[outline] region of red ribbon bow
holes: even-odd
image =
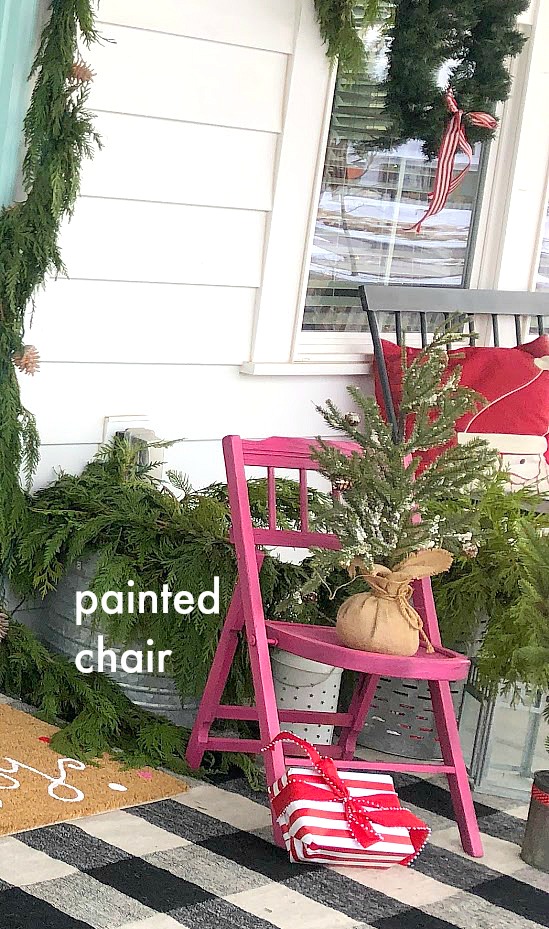
[[[465,118],[473,125],[494,130],[497,126],[497,120],[492,115],[482,112],[472,112],[465,114],[458,106],[452,90],[448,89],[445,95],[446,104],[451,116],[443,135],[437,157],[438,161],[433,188],[428,198],[430,202],[427,210],[418,222],[409,228],[419,233],[422,225],[426,219],[440,212],[444,207],[450,194],[459,186],[468,172],[472,161],[473,149],[466,136],[464,125]],[[467,159],[467,164],[456,177],[452,179],[455,155],[459,148],[464,153]]]
[[[375,824],[383,826],[403,826],[415,830],[416,834],[411,839],[417,854],[421,850],[429,834],[429,828],[409,811],[401,808],[396,794],[383,794],[383,805],[369,797],[367,801],[369,807],[375,807],[375,810],[366,811],[363,806],[364,801],[351,795],[348,788],[341,779],[331,758],[323,758],[312,745],[290,732],[280,732],[262,751],[269,751],[276,742],[294,742],[307,753],[315,768],[330,788],[333,795],[332,799],[343,803],[346,820],[353,838],[365,849],[378,842],[384,841],[384,836],[375,829]],[[307,783],[304,798],[310,800],[326,800],[326,790]],[[274,799],[273,806],[278,816],[285,804],[285,798],[281,794]]]

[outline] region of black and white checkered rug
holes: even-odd
[[[96,816],[0,839],[0,929],[241,929],[500,929],[549,927],[549,876],[526,866],[518,856],[527,808],[500,800],[501,807],[479,803],[477,810],[487,852],[484,860],[471,860],[461,851],[446,789],[410,776],[396,777],[401,802],[422,816],[433,827],[432,839],[412,868],[397,867],[381,872],[356,869],[328,869],[290,864],[284,851],[271,844],[268,809],[264,795],[253,794],[241,779],[219,781],[214,785],[195,782],[190,790],[170,800]]]

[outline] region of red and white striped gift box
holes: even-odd
[[[304,742],[301,746],[309,754],[315,767],[292,767],[270,788],[270,800],[292,862],[308,862],[385,869],[395,864],[408,865],[418,856],[430,835],[429,827],[409,811],[401,808],[391,776],[357,771],[337,771],[329,759],[321,759],[313,747]],[[298,741],[293,735],[281,733],[281,738]],[[314,755],[321,762],[317,766]]]

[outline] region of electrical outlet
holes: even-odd
[[[149,418],[144,414],[128,414],[124,415],[114,415],[104,417],[102,442],[104,444],[110,441],[116,433],[120,432],[124,433],[128,429],[132,428],[139,429],[151,429],[151,424]]]

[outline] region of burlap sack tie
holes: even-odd
[[[413,606],[410,601],[413,590],[409,583],[403,582],[395,585],[390,576],[360,574],[366,580],[377,598],[396,601],[400,611],[412,628],[416,629],[426,645],[427,653],[433,653],[434,649],[423,627],[423,620]]]
[[[411,581],[429,577],[448,570],[452,562],[452,555],[444,549],[426,549],[411,555],[395,567],[392,571],[384,566],[375,564],[373,573],[369,572],[361,558],[354,558],[347,569],[352,578],[360,577],[366,580],[376,598],[394,601],[399,611],[413,629],[417,631],[425,643],[427,653],[434,653],[434,648],[423,627],[423,620],[410,602],[413,591]]]

